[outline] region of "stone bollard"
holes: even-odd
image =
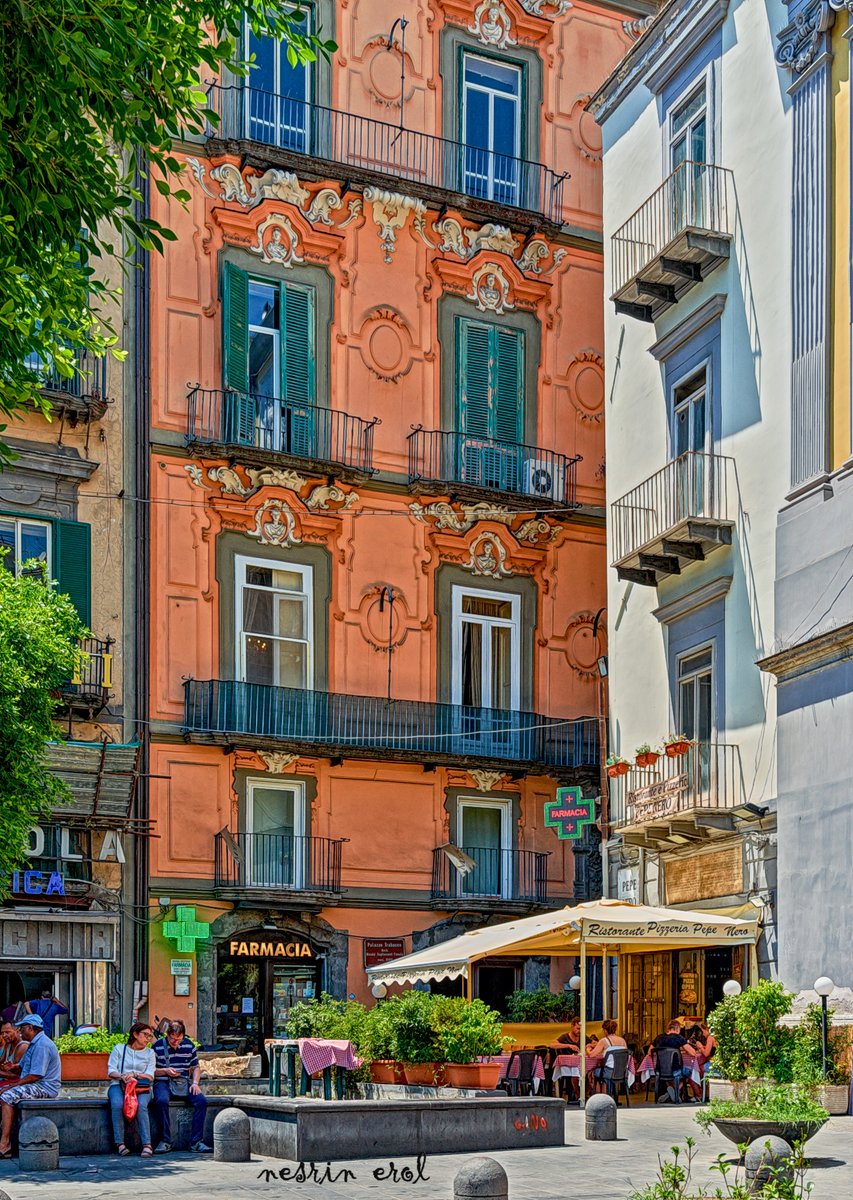
[[[233,1106],[220,1111],[215,1117],[213,1127],[213,1157],[215,1161],[226,1162],[249,1162],[251,1153],[251,1137],[250,1120],[247,1114]]]
[[[763,1185],[772,1181],[789,1181],[793,1179],[794,1171],[788,1164],[792,1154],[792,1149],[788,1142],[778,1136],[765,1136],[753,1140],[748,1147],[744,1159],[746,1181],[751,1190],[756,1191]]]
[[[606,1141],[617,1139],[617,1105],[613,1098],[604,1094],[596,1094],[587,1100],[585,1108],[585,1134],[586,1140],[599,1140]]]
[[[505,1171],[501,1165],[493,1159],[486,1156],[477,1156],[467,1161],[455,1176],[453,1186],[454,1200],[508,1200],[508,1179]]]
[[[24,1172],[32,1172],[57,1170],[59,1165],[59,1137],[56,1125],[46,1117],[35,1116],[28,1118],[21,1123],[19,1134],[19,1171]]]

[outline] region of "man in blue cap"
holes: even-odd
[[[16,1104],[25,1099],[47,1099],[57,1097],[61,1084],[61,1067],[59,1053],[54,1043],[45,1034],[42,1018],[36,1014],[30,1014],[16,1022],[24,1040],[29,1043],[20,1065],[22,1071],[16,1085],[0,1094],[0,1158],[11,1158],[11,1136]]]

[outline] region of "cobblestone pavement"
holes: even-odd
[[[304,1200],[402,1200],[408,1194],[420,1200],[451,1200],[453,1176],[471,1155],[445,1155],[428,1158],[422,1170],[426,1178],[413,1183],[373,1178],[374,1170],[388,1171],[388,1159],[331,1163],[326,1181],[301,1183],[277,1178],[281,1169],[295,1171],[297,1164],[254,1156],[249,1164],[215,1164],[211,1158],[178,1153],[143,1161],[134,1157],[62,1158],[59,1173],[20,1175],[15,1161],[0,1162],[0,1187],[13,1200],[144,1200],[148,1198],[238,1200],[247,1197],[293,1197]],[[694,1124],[695,1107],[677,1108],[637,1108],[619,1113],[619,1140],[614,1143],[588,1143],[583,1140],[583,1115],[574,1109],[566,1112],[566,1146],[558,1148],[490,1154],[506,1167],[512,1200],[627,1200],[633,1188],[653,1179],[659,1154],[692,1135],[698,1143],[696,1182],[708,1179],[707,1170],[719,1153],[734,1149],[717,1134],[707,1138]],[[809,1144],[813,1162],[814,1200],[848,1200],[853,1197],[853,1118],[833,1118]],[[395,1166],[415,1168],[415,1161],[402,1145]],[[322,1178],[327,1164],[316,1165]]]

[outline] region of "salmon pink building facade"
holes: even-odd
[[[181,1016],[200,1041],[255,1046],[280,1031],[291,1004],[322,991],[368,999],[365,966],[445,938],[493,917],[538,910],[596,890],[597,842],[563,843],[543,817],[560,784],[599,796],[605,577],[600,139],[584,105],[630,43],[632,20],[651,6],[507,0],[477,4],[335,5],[319,0],[305,20],[339,45],[330,62],[291,67],[281,46],[247,38],[256,63],[248,79],[223,77],[210,88],[220,120],[208,139],[179,145],[191,199],[183,211],[152,198],[152,213],[178,236],[150,266],[150,710],[151,926],[148,1014]],[[549,961],[481,963],[473,991],[498,1005],[513,988],[552,981]]]

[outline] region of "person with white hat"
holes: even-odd
[[[0,1094],[0,1158],[11,1158],[11,1135],[16,1105],[24,1099],[48,1099],[57,1097],[61,1084],[61,1066],[59,1053],[53,1041],[45,1035],[43,1019],[38,1014],[30,1014],[15,1022],[28,1046],[21,1061],[21,1073],[18,1083]]]

